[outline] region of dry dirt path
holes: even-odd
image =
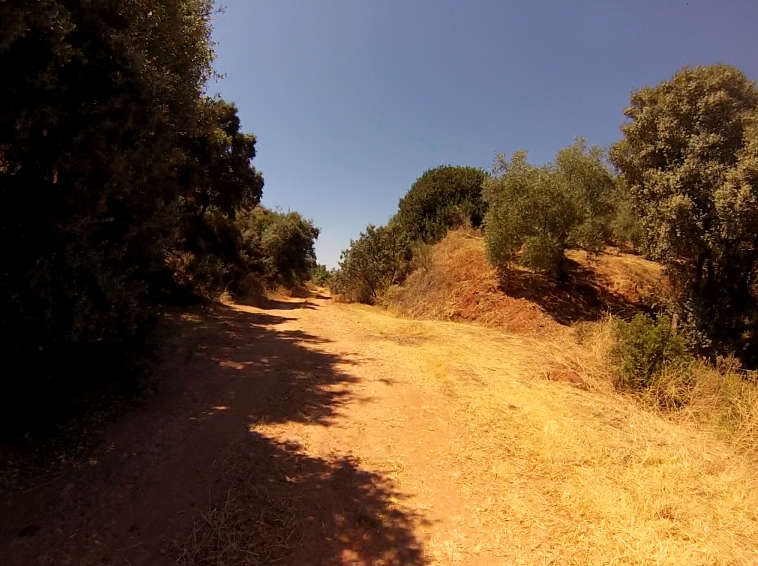
[[[511,564],[666,563],[683,564],[756,563],[756,486],[749,464],[718,443],[638,410],[624,399],[545,380],[549,345],[538,338],[510,335],[462,324],[400,320],[368,307],[334,304],[324,296],[274,301],[266,309],[222,304],[202,313],[175,315],[165,325],[170,338],[160,376],[168,383],[159,396],[110,427],[100,448],[50,482],[4,501],[1,540],[8,564],[453,564]]]

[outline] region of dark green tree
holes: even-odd
[[[73,0],[41,0],[33,2],[12,1],[0,3],[0,64],[4,70],[0,98],[0,252],[4,258],[0,270],[0,331],[11,338],[4,345],[15,355],[24,356],[27,367],[44,354],[78,345],[119,344],[140,333],[150,315],[152,277],[163,268],[165,245],[174,237],[180,184],[177,174],[185,159],[181,138],[197,132],[202,90],[211,71],[210,0],[129,0],[122,2],[88,2]]]
[[[409,238],[405,232],[396,226],[380,227],[369,225],[357,240],[351,241],[350,247],[342,252],[339,267],[333,277],[332,290],[352,300],[372,304],[378,299],[381,293],[391,285],[401,282],[407,273],[412,255]]]
[[[637,213],[641,220],[647,252],[654,258],[664,263],[679,293],[678,311],[690,324],[700,345],[708,348],[710,339],[723,343],[741,342],[744,347],[756,342],[754,317],[756,269],[758,258],[758,143],[755,138],[758,119],[758,89],[741,71],[726,64],[682,69],[668,81],[632,92],[630,107],[624,112],[628,120],[622,127],[624,137],[612,148],[611,157],[625,178]]]
[[[242,237],[234,221],[239,211],[254,209],[262,197],[263,177],[252,164],[255,153],[255,136],[241,132],[236,106],[223,100],[204,98],[201,103],[198,124],[194,135],[181,138],[185,158],[179,171],[180,192],[177,215],[180,222],[176,241],[169,255],[168,262],[179,290],[212,297],[243,276],[241,254]]]
[[[299,285],[307,281],[312,270],[316,265],[314,246],[320,231],[310,220],[305,219],[297,212],[283,213],[269,210],[261,207],[238,214],[237,222],[242,238],[242,252],[245,272],[258,272],[270,283],[291,286]]]
[[[197,135],[185,140],[188,157],[180,179],[185,190],[183,205],[186,211],[195,216],[202,217],[211,205],[233,219],[239,209],[253,209],[262,197],[263,177],[251,164],[255,154],[256,139],[254,135],[240,132],[240,122],[235,105],[217,98],[203,100]]]
[[[481,186],[487,175],[481,170],[473,167],[459,166],[442,166],[427,171],[416,180],[406,195],[400,200],[397,214],[393,220],[408,236],[412,240],[421,240],[430,244],[440,240],[450,228],[466,224],[476,227],[480,226],[484,217],[485,207],[481,194]]]
[[[327,286],[331,283],[332,277],[332,270],[328,269],[325,264],[318,264],[311,269],[310,279],[317,285],[323,286]]]

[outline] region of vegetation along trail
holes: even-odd
[[[101,447],[48,482],[7,500],[2,539],[12,563],[69,564],[223,564],[246,563],[327,564],[756,563],[757,489],[748,461],[706,434],[668,421],[611,392],[595,392],[562,378],[576,353],[552,336],[512,335],[469,324],[399,319],[373,307],[335,303],[322,294],[307,298],[270,301],[265,309],[228,303],[169,317],[165,330],[173,335],[161,371],[170,384],[150,404],[110,427]]]

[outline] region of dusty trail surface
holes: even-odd
[[[61,474],[3,502],[1,541],[5,564],[418,564],[757,563],[755,479],[748,464],[719,444],[635,408],[617,396],[585,391],[570,384],[545,380],[547,344],[538,337],[511,335],[464,324],[397,319],[369,307],[336,304],[316,294],[310,298],[272,301],[267,309],[223,304],[202,312],[175,315],[166,323],[170,338],[161,372],[168,384],[162,394],[109,428],[104,443],[86,461],[63,467]]]

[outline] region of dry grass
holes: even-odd
[[[205,516],[185,546],[184,563],[222,564],[242,557],[251,563],[288,561],[297,546],[309,548],[308,534],[314,527],[303,522],[305,511],[317,506],[329,485],[345,486],[344,475],[335,475],[332,455],[350,455],[351,462],[360,462],[353,502],[367,509],[329,528],[345,536],[357,524],[369,525],[346,537],[355,552],[366,544],[366,535],[393,524],[387,510],[400,502],[409,515],[423,517],[426,523],[405,524],[423,545],[423,561],[385,559],[382,563],[489,564],[630,564],[717,565],[758,563],[758,470],[755,465],[757,390],[725,361],[719,369],[702,366],[688,393],[694,397],[686,407],[672,412],[658,409],[657,401],[614,391],[609,357],[614,341],[611,319],[550,328],[550,332],[514,333],[473,324],[396,318],[374,307],[340,304],[302,312],[303,328],[327,339],[320,347],[360,354],[348,368],[365,397],[341,407],[339,419],[329,426],[306,422],[259,424],[255,432],[265,438],[299,442],[298,454],[287,456],[272,484],[269,465],[256,468],[251,457],[240,468],[243,482]],[[372,563],[366,556],[331,553],[329,563]],[[389,481],[393,488],[375,488]],[[263,546],[245,546],[256,540]]]
[[[744,371],[735,358],[722,358],[715,364],[700,359],[684,365],[665,368],[654,380],[650,388],[628,397],[644,409],[655,412],[668,420],[717,435],[740,452],[752,456],[758,455],[758,372]],[[560,346],[553,348],[560,354],[544,356],[553,365],[565,370],[574,372],[590,390],[608,393],[612,392],[615,364],[611,353],[615,348],[615,320],[610,316],[599,322],[574,325]]]
[[[409,317],[446,320],[476,321],[488,326],[498,327],[515,332],[551,331],[556,324],[539,306],[528,300],[511,297],[501,291],[498,275],[485,258],[482,238],[475,232],[463,230],[450,231],[444,240],[427,251],[429,256],[401,287],[391,289],[385,298],[385,303],[394,313]]]
[[[189,537],[177,546],[177,563],[181,565],[196,565],[219,566],[230,564],[270,564],[280,562],[290,555],[298,543],[295,513],[287,514],[283,505],[288,502],[279,499],[275,502],[267,501],[265,497],[250,499],[239,497],[238,493],[229,492],[222,502],[211,506],[194,525]],[[287,533],[293,533],[288,538]]]
[[[699,361],[688,368],[686,377],[679,374],[683,371],[676,368],[664,371],[654,384],[652,388],[643,395],[643,400],[652,406],[672,397],[683,400],[682,406],[666,413],[671,418],[701,428],[712,430],[738,450],[754,457],[758,456],[758,374],[754,372],[745,372],[731,363],[713,365]]]
[[[180,542],[176,541],[176,562],[181,565],[216,566],[235,564],[253,565],[279,563],[291,555],[302,539],[302,515],[297,506],[299,496],[295,493],[284,493],[280,490],[261,485],[256,475],[251,473],[251,466],[248,459],[236,454],[221,461],[222,473],[227,487],[222,498],[211,502],[208,508],[194,524],[189,536]]]
[[[503,290],[496,273],[486,260],[482,238],[476,231],[457,230],[450,232],[442,242],[427,249],[420,266],[402,287],[391,290],[384,302],[392,312],[405,317],[474,322],[533,337],[526,346],[532,354],[527,363],[531,367],[540,367],[541,376],[554,381],[562,381],[595,391],[611,392],[614,368],[610,358],[614,343],[613,318],[607,314],[595,322],[578,322],[568,327],[556,324],[541,306],[524,298],[509,297]],[[668,418],[719,431],[744,452],[758,447],[758,391],[756,375],[742,372],[733,361],[725,360],[717,368],[700,362],[686,368],[688,376],[681,376],[681,370],[673,369],[661,375],[652,388],[638,398],[644,406],[663,411]],[[593,283],[613,297],[621,297],[633,305],[643,304],[652,305],[661,303],[670,292],[660,264],[609,247],[606,253],[593,255],[581,250],[568,250],[567,257],[592,275]],[[518,337],[520,349],[524,338]]]
[[[506,563],[611,564],[752,564],[758,562],[758,475],[745,443],[755,445],[756,388],[752,387],[736,406],[738,425],[736,435],[727,442],[693,413],[714,414],[700,391],[688,418],[672,418],[612,390],[607,354],[611,345],[610,321],[587,325],[545,338],[518,336],[460,324],[394,320],[371,316],[371,323],[400,343],[405,335],[414,337],[413,356],[427,385],[443,389],[458,401],[454,425],[460,427],[459,437],[446,456],[459,473],[463,490],[482,504],[475,514],[475,528],[488,532],[478,551],[487,551]],[[471,550],[463,534],[460,540],[439,540],[431,552],[440,563],[466,562]],[[589,391],[540,379],[563,371],[578,375]],[[720,383],[701,381],[701,388],[712,387],[711,398],[723,396],[726,387],[735,387],[731,373],[721,373]]]
[[[630,398],[645,410],[650,410],[673,422],[681,423],[693,428],[714,433],[740,452],[752,456],[758,456],[758,372],[743,370],[736,358],[720,358],[715,364],[699,359],[683,364],[664,368],[653,380],[651,386]],[[561,366],[575,371],[589,388],[595,391],[612,392],[614,373],[617,369],[612,354],[616,344],[614,328],[617,321],[610,316],[599,322],[574,325],[569,334],[569,346],[563,345],[555,349],[560,351],[559,362]]]
[[[465,325],[428,324],[428,335],[419,332],[418,322],[408,329],[419,343],[413,354],[425,360],[425,376],[467,401],[460,417],[460,444],[448,455],[465,479],[466,488],[484,503],[475,516],[478,528],[500,534],[489,542],[493,555],[507,563],[616,564],[758,564],[758,474],[755,467],[758,442],[758,388],[751,377],[726,364],[717,368],[696,362],[686,383],[677,375],[660,378],[655,389],[636,397],[616,392],[612,384],[614,370],[610,355],[615,341],[612,317],[557,327],[537,304],[504,295],[493,271],[486,263],[481,240],[464,233],[453,233],[432,250],[428,267],[413,274],[406,284],[387,298],[391,309],[405,316],[481,322],[520,334],[498,334]],[[668,293],[660,266],[639,257],[611,252],[592,257],[581,251],[569,251],[568,257],[593,275],[594,285],[633,304],[656,304]],[[466,562],[466,543],[446,541],[435,553],[441,562]],[[681,406],[667,408],[661,399],[685,400]],[[506,545],[517,545],[510,553],[502,551]],[[477,386],[465,378],[473,373]]]
[[[486,260],[483,237],[477,232],[463,229],[451,231],[440,243],[425,249],[417,261],[418,267],[400,287],[390,288],[382,302],[394,313],[405,317],[474,322],[518,333],[545,333],[581,320],[598,320],[608,311],[627,316],[642,307],[661,303],[668,292],[660,265],[634,255],[621,253],[611,247],[603,254],[593,255],[581,250],[571,250],[566,253],[571,265],[570,282],[560,283],[513,265],[503,277]]]
[[[608,247],[605,253],[594,255],[582,250],[567,250],[566,255],[569,259],[591,270],[594,274],[598,283],[613,294],[624,297],[635,303],[651,304],[660,303],[671,292],[666,279],[661,265],[633,254],[623,253],[616,248]]]

